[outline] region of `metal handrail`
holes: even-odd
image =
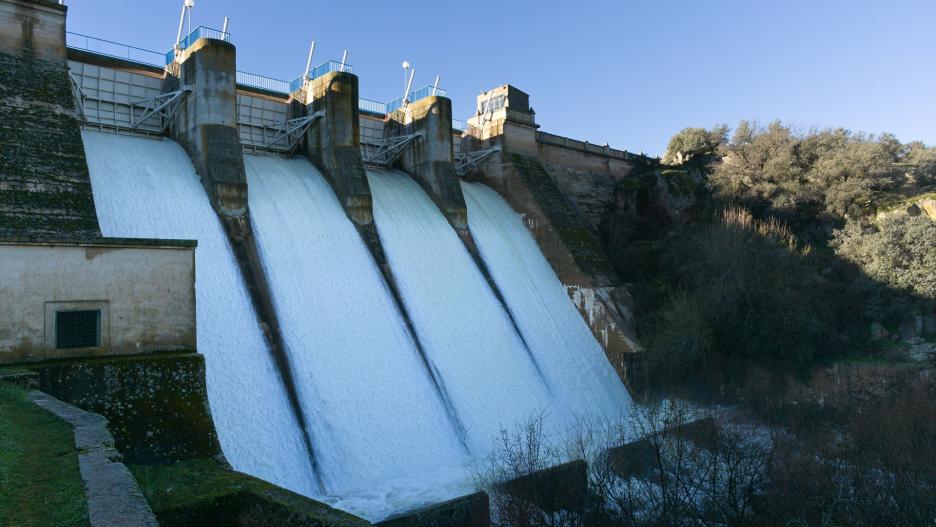
[[[241,71],[236,71],[236,81],[239,85],[257,88],[279,93],[286,94],[290,94],[290,82]]]
[[[433,96],[446,96],[447,92],[445,89],[437,88],[433,86],[425,86],[411,92],[407,98],[407,101],[411,103],[426,97]],[[402,97],[391,100],[387,104],[387,113],[391,112],[403,106],[403,98]]]
[[[230,42],[231,36],[229,32],[203,26],[199,26],[190,33],[179,42],[177,47],[169,51],[165,55],[165,64],[171,64],[175,58],[176,50],[185,50],[201,38],[208,38]]]
[[[94,54],[122,59],[137,63],[161,67],[165,64],[161,53],[93,37],[73,32],[66,32],[66,47],[89,52]]]
[[[329,60],[321,64],[310,70],[308,76],[308,80],[313,80],[326,74],[333,71],[353,73],[353,67],[349,64],[342,63],[338,61]],[[296,91],[302,88],[304,80],[303,78],[305,74],[301,74],[289,82],[290,93]]]

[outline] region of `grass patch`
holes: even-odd
[[[26,390],[5,382],[0,382],[0,526],[8,527],[53,526],[89,526],[85,493],[78,466],[77,452],[74,443],[72,428],[64,421],[49,413],[28,400]]]
[[[193,459],[165,465],[132,465],[128,466],[154,512],[173,509],[245,490],[254,479],[243,474],[228,469],[213,459]]]
[[[299,526],[362,527],[370,524],[358,518],[253,477],[233,470],[211,458],[201,458],[160,465],[132,465],[128,466],[160,523],[165,525],[210,523],[220,525],[233,524],[240,516],[263,517],[269,523],[288,527]]]

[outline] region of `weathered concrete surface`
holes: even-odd
[[[0,237],[39,236],[52,238],[100,236],[91,190],[90,180],[69,80],[65,56],[65,7],[48,1],[4,0],[0,2]]]
[[[199,39],[184,52],[180,64],[172,65],[174,75],[167,75],[164,89],[165,93],[188,85],[193,91],[183,98],[169,128],[169,133],[188,153],[211,199],[213,205],[221,214],[235,216],[246,214],[247,194],[246,174],[237,126],[236,85],[236,49],[231,43],[214,39]]]
[[[384,520],[376,524],[379,527],[490,527],[490,510],[488,496],[483,492],[478,492],[473,494],[398,515]]]
[[[47,362],[31,365],[30,369],[38,374],[38,389],[79,408],[102,415],[108,420],[118,448],[130,464],[167,463],[187,459],[220,456],[221,452],[208,405],[203,356],[194,353],[133,356]]]
[[[593,229],[597,229],[609,204],[613,201],[615,184],[619,181],[629,176],[641,162],[640,156],[589,143],[537,131],[537,157],[563,193],[570,198],[576,208]]]
[[[394,137],[416,133],[421,133],[422,137],[413,143],[403,152],[398,161],[401,168],[413,177],[433,200],[456,230],[467,231],[467,209],[460,185],[455,173],[451,124],[452,120],[451,99],[438,96],[431,96],[419,100],[391,113],[385,129],[385,137]]]
[[[301,99],[307,103],[304,109],[305,115],[311,115],[319,111],[324,111],[324,117],[316,120],[306,135],[301,151],[318,166],[332,187],[349,217],[358,225],[367,225],[373,222],[372,199],[360,150],[360,129],[358,87],[358,77],[350,73],[337,71],[328,73],[309,82]]]
[[[41,392],[33,391],[28,395],[34,403],[71,424],[74,430],[74,440],[79,452],[79,468],[85,488],[90,523],[92,527],[157,527],[158,523],[129,470],[121,461],[121,457],[114,445],[114,438],[107,429],[107,420],[102,416],[84,411]]]
[[[64,64],[66,52],[65,39],[65,19],[67,7],[50,0],[3,0],[0,4],[0,53]]]
[[[0,295],[4,300],[0,305],[0,364],[83,356],[130,354],[194,349],[196,344],[195,289],[195,241],[97,239],[90,241],[60,242],[0,241]],[[100,348],[56,349],[56,311],[101,309]]]
[[[609,360],[624,381],[629,383],[628,372],[632,354],[641,349],[630,328],[632,299],[613,268],[596,234],[536,158],[508,153],[502,158],[491,160],[473,175],[473,179],[488,185],[499,192],[513,208],[523,215],[524,222],[596,338],[604,349]]]

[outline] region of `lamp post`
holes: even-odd
[[[403,95],[404,103],[408,95],[406,92],[407,79],[408,75],[408,71],[411,66],[410,61],[404,60],[402,64],[403,69],[404,73],[403,79],[404,83],[404,91]]]

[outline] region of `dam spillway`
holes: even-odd
[[[320,172],[305,159],[247,155],[245,159],[252,221],[283,332],[325,486],[325,500],[374,518],[392,512],[394,500],[399,508],[451,498],[443,483],[437,488],[419,483],[444,466],[456,473],[468,458],[422,360],[371,254]],[[380,503],[388,495],[390,503]]]
[[[33,134],[14,145],[48,150],[48,161],[14,170],[10,181],[27,190],[6,202],[18,216],[37,219],[0,225],[17,236],[34,236],[61,221],[55,233],[94,247],[74,269],[80,286],[55,297],[55,313],[45,304],[45,334],[23,323],[19,333],[32,332],[47,340],[21,354],[29,360],[143,355],[164,353],[167,361],[196,363],[195,378],[172,377],[174,394],[207,380],[196,404],[209,400],[214,427],[204,418],[206,451],[183,453],[227,458],[233,468],[374,521],[474,492],[474,465],[485,458],[501,435],[542,416],[547,434],[557,440],[577,417],[623,416],[631,400],[601,350],[610,350],[603,331],[618,321],[568,297],[565,287],[594,296],[621,282],[600,270],[576,268],[564,240],[544,239],[558,217],[568,224],[568,203],[554,198],[563,192],[544,168],[531,177],[513,154],[528,155],[530,145],[544,145],[523,93],[504,84],[480,100],[475,130],[453,130],[451,102],[436,84],[385,104],[361,99],[349,64],[327,61],[288,83],[237,71],[235,48],[227,33],[199,27],[167,53],[146,53],[142,62],[89,36],[80,48],[64,29],[65,9],[16,0],[0,0],[25,5],[30,17],[56,30],[22,34],[29,46],[12,50],[25,65],[38,66],[32,50],[49,54],[39,86],[58,84],[55,93],[18,87],[37,110],[29,119],[12,110],[13,122]],[[81,350],[52,350],[49,318],[76,309],[98,316],[97,334]],[[152,255],[123,263],[130,274],[110,271],[91,253],[114,245]],[[153,418],[172,449],[180,424]],[[75,140],[37,141],[57,126],[70,129]],[[147,387],[136,394],[172,414],[165,400]],[[526,216],[544,255],[508,202]],[[460,177],[487,183],[506,198],[485,187],[460,183]],[[69,191],[53,195],[48,190],[67,178]],[[77,250],[56,245],[62,261]],[[183,424],[196,420],[173,413]],[[34,299],[46,296],[32,286]],[[189,458],[165,456],[170,463]]]
[[[375,223],[395,280],[431,362],[438,370],[456,409],[467,430],[468,442],[474,455],[484,455],[500,432],[543,412],[554,414],[562,410],[550,392],[520,336],[465,247],[442,213],[417,183],[403,173],[370,170],[367,177],[373,194]]]
[[[368,177],[374,196],[375,223],[406,313],[402,313],[370,252],[323,176],[308,160],[245,155],[253,229],[283,331],[290,363],[315,450],[318,472],[314,471],[276,369],[268,351],[224,233],[187,156],[174,141],[137,138],[87,131],[83,135],[101,227],[106,235],[197,239],[198,346],[206,358],[210,405],[224,451],[234,468],[371,519],[469,493],[472,489],[471,462],[487,454],[497,434],[544,413],[551,436],[557,437],[574,417],[621,417],[628,406],[628,395],[516,213],[492,189],[476,184],[464,184],[471,232],[506,305],[502,303],[443,214],[413,179],[400,172],[370,171]],[[403,317],[408,316],[418,335],[411,335]],[[445,409],[451,404],[457,423]]]
[[[625,417],[629,409],[630,396],[585,322],[569,299],[566,292],[520,217],[500,195],[483,184],[461,182],[469,213],[469,228],[487,266],[520,330],[550,383],[575,416],[615,420]]]
[[[197,240],[196,277],[197,344],[199,352],[205,356],[208,393],[213,418],[224,453],[234,468],[305,495],[313,494],[317,487],[309,457],[289,406],[281,380],[270,356],[226,237],[186,153],[174,141],[128,137],[85,130],[82,134],[98,217],[104,235],[116,237],[152,237]]]

